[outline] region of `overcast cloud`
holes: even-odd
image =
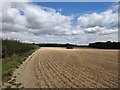
[[[24,2],[18,3],[10,2],[12,3],[2,3],[2,10],[0,7],[0,16],[2,16],[2,37],[5,38],[13,39],[17,39],[24,42],[29,42],[34,43],[32,42],[39,43],[49,42],[58,43],[66,43],[83,44],[87,44],[91,42],[100,41],[107,41],[109,40],[114,41],[118,41],[118,26],[118,14],[117,10],[116,5],[105,11],[100,13],[96,13],[96,12],[88,14],[80,15],[77,19],[77,23],[76,25],[72,25],[72,22],[74,18],[74,16],[66,16],[61,14],[62,9],[56,10],[52,8],[39,6],[38,5],[34,5],[31,3]]]

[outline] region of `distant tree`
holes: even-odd
[[[120,49],[120,42],[114,42],[108,41],[106,42],[100,42],[90,43],[88,47],[94,48],[105,49]]]

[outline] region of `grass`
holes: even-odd
[[[2,85],[2,60],[0,60],[0,88]]]
[[[25,61],[27,57],[33,53],[36,49],[32,50],[31,50],[27,52],[23,53],[19,55],[13,55],[12,57],[2,60],[2,83],[9,81],[11,78],[14,70],[20,66],[23,62],[24,61]]]

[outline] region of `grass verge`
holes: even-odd
[[[11,79],[13,73],[15,69],[19,67],[27,58],[27,57],[37,50],[38,49],[33,49],[35,50],[31,50],[27,52],[23,53],[19,55],[13,55],[12,57],[2,60],[2,84],[3,84]]]

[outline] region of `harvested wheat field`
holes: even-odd
[[[16,83],[20,83],[19,87],[30,88],[106,88],[108,87],[113,88],[117,88],[118,86],[118,51],[116,50],[112,50],[92,49],[74,49],[56,48],[41,48],[31,55],[14,73],[13,77],[15,77],[16,81]]]

